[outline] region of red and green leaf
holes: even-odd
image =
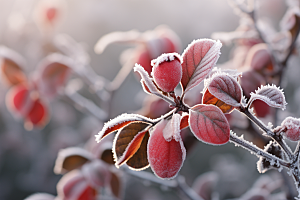
[[[205,143],[216,145],[224,144],[228,142],[230,137],[230,127],[228,122],[225,116],[221,110],[217,107],[213,105],[196,105],[190,109],[190,115],[189,120],[190,128],[196,138]]]

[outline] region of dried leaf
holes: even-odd
[[[158,178],[166,179],[170,179],[175,177],[179,171],[182,166],[186,156],[186,151],[184,147],[181,138],[178,142],[173,139],[170,142],[166,141],[163,135],[163,131],[168,122],[167,120],[163,120],[157,124],[151,131],[149,140],[148,145],[148,159],[152,170]]]
[[[217,75],[213,76],[207,88],[211,94],[217,98],[225,103],[234,107],[240,107],[240,103],[242,98],[242,90],[239,84],[236,79],[228,75],[224,74],[215,74]]]
[[[93,158],[92,154],[85,150],[81,148],[77,147],[68,147],[70,148],[63,149],[59,151],[55,164],[54,171],[57,174],[61,174],[65,173],[74,169],[80,168],[81,166],[87,162],[92,160]]]
[[[135,114],[123,114],[113,119],[106,123],[105,122],[103,129],[94,137],[96,137],[96,141],[99,142],[106,136],[111,133],[118,130],[131,123],[136,122],[145,122],[149,124],[153,123],[152,122],[152,119],[147,118],[141,115]]]
[[[107,149],[103,151],[101,155],[100,159],[109,164],[115,164],[113,157],[113,153],[111,149]]]
[[[229,124],[225,116],[219,108],[213,105],[196,105],[190,109],[190,115],[189,122],[191,131],[192,131],[196,138],[205,143],[216,145],[226,144],[229,140],[230,134],[230,129]]]
[[[196,40],[189,44],[185,50],[182,56],[183,60],[182,67],[182,76],[181,83],[184,93],[191,89],[203,81],[210,72],[216,63],[219,57],[220,53],[220,49],[222,45],[219,41],[216,41],[208,39],[199,39],[201,40]]]
[[[273,160],[267,160],[266,158],[262,157],[260,157],[257,163],[257,168],[260,173],[264,173],[270,169],[275,168],[275,169],[280,167],[278,163],[277,163]],[[272,141],[271,141],[265,146],[264,151],[265,151],[277,157],[282,159],[283,157],[283,153],[279,145],[275,143]]]
[[[249,101],[250,106],[254,100],[258,99],[268,104],[269,106],[277,108],[281,108],[283,110],[285,109],[287,104],[285,100],[285,97],[283,93],[282,89],[278,88],[274,85],[270,86],[271,85],[265,85],[267,86],[262,86],[255,91],[255,93],[250,93],[251,97]]]
[[[9,85],[18,85],[18,84],[26,82],[27,79],[25,74],[22,69],[17,63],[12,60],[7,58],[3,58],[2,60],[1,67],[1,73],[2,77],[8,84]]]
[[[214,96],[210,93],[208,89],[206,89],[203,96],[202,103],[205,104],[210,104],[214,105],[218,107],[222,110],[223,113],[227,113],[226,114],[231,112],[232,110],[233,112],[234,107],[225,103]]]
[[[111,173],[111,175],[110,188],[114,196],[120,198],[121,200],[121,185],[122,187],[120,179],[115,173]]]
[[[126,163],[129,167],[130,169],[135,170],[143,170],[149,167],[149,164],[147,156],[147,147],[150,135],[149,136],[149,132],[147,132],[144,137],[139,149],[138,150]]]
[[[136,122],[128,125],[121,129],[117,134],[115,138],[113,146],[113,150],[114,156],[116,160],[116,166],[118,167],[123,164],[127,161],[137,152],[140,147],[144,137],[147,133],[149,129],[145,129],[150,125],[146,123]]]

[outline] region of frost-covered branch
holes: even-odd
[[[243,139],[243,137],[238,137],[235,133],[231,131],[230,135],[230,139],[229,141],[248,150],[253,153],[257,156],[259,157],[261,156],[265,158],[270,161],[272,161],[278,165],[288,168],[291,166],[290,163],[287,162],[268,153],[264,151],[258,147],[251,143]]]

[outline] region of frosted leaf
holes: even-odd
[[[163,179],[171,179],[175,177],[178,173],[182,166],[186,156],[186,152],[185,148],[181,139],[177,142],[176,140],[172,139],[171,141],[167,142],[163,135],[163,131],[168,122],[167,120],[161,120],[150,132],[150,136],[148,144],[148,159],[151,168],[155,175]]]
[[[106,136],[110,133],[122,128],[127,125],[133,122],[139,122],[137,121],[145,122],[151,124],[153,123],[153,120],[149,118],[145,117],[141,115],[135,114],[127,114],[125,113],[105,123],[102,129],[98,134],[99,135],[95,135],[97,143],[98,142],[99,142]]]
[[[113,145],[113,152],[114,158],[116,162],[115,164],[117,168],[126,162],[134,156],[137,152],[141,146],[144,139],[148,133],[149,125],[150,124],[139,122],[135,122],[126,126],[120,130],[118,132],[116,136],[115,137]],[[146,166],[148,166],[148,162],[146,160]],[[145,155],[142,156],[146,157],[147,156],[145,151]],[[140,162],[144,162],[141,158]]]
[[[264,102],[270,106],[273,107],[277,108],[281,108],[283,110],[285,109],[287,104],[285,100],[285,97],[283,93],[282,89],[278,88],[274,85],[270,86],[271,85],[267,85],[265,86],[261,86],[261,88],[258,88],[255,92],[250,94],[251,96],[249,101],[248,104],[251,105],[254,100],[258,99]]]
[[[299,141],[300,139],[300,119],[295,118],[291,117],[287,117],[281,124],[281,130],[283,130],[283,134],[285,137],[286,138],[292,141]]]
[[[181,118],[180,114],[176,113],[177,114],[173,114],[172,118],[168,122],[166,126],[163,131],[163,135],[166,141],[171,141],[173,139],[178,142],[180,139],[181,141],[180,130],[180,124]]]
[[[229,124],[225,116],[219,108],[213,105],[196,105],[190,109],[189,114],[190,115],[189,120],[190,128],[195,137],[202,142],[214,145],[219,145],[227,143],[229,141],[230,129]]]
[[[70,148],[63,149],[59,151],[57,158],[55,162],[54,172],[57,174],[62,174],[72,170],[80,167],[87,162],[92,160],[93,159],[93,155],[91,153],[84,149],[79,147],[68,147]]]
[[[216,74],[211,78],[210,82],[207,87],[210,93],[217,98],[225,103],[234,107],[240,107],[240,103],[242,98],[242,90],[239,84],[236,79],[228,75],[224,74]]]
[[[160,93],[160,92],[157,87],[154,83],[152,78],[149,77],[149,75],[141,65],[137,64],[135,64],[134,70],[135,72],[139,72],[139,73],[141,76],[142,77],[141,82],[145,91],[150,94],[155,94]]]
[[[141,33],[135,30],[130,30],[132,31],[124,32],[113,32],[105,35],[100,38],[97,42],[94,48],[94,50],[97,54],[101,54],[105,49],[108,45],[115,43],[123,43],[134,42],[139,40],[141,36]]]
[[[257,168],[260,173],[264,173],[268,170],[274,168],[279,168],[280,166],[279,162],[274,160],[275,159],[267,159],[263,157],[260,157],[257,163]],[[282,159],[283,157],[283,153],[279,145],[275,143],[272,141],[271,141],[265,146],[264,151],[269,153],[277,157]]]
[[[220,49],[222,46],[221,42],[209,39],[198,39],[200,40],[195,40],[190,44],[188,46],[184,51],[182,55],[183,60],[182,67],[182,76],[181,83],[184,93],[201,83],[211,71],[215,65],[219,57],[220,53]]]
[[[154,59],[151,61],[151,65],[154,67],[157,66],[162,63],[166,61],[173,61],[176,57],[180,62],[180,63],[184,62],[182,61],[182,57],[177,53],[165,53],[161,55],[158,58]],[[153,74],[152,75],[153,77]]]

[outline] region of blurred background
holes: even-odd
[[[40,0],[0,0],[0,44],[17,52],[25,58],[24,72],[29,77],[44,57],[55,51],[50,43],[57,34],[66,34],[70,36],[81,45],[88,55],[90,65],[95,72],[108,80],[112,80],[121,68],[120,56],[123,51],[135,45],[129,44],[113,44],[107,47],[103,53],[98,56],[94,51],[94,46],[101,37],[114,31],[129,31],[133,29],[142,32],[155,29],[158,25],[166,25],[176,33],[181,41],[180,54],[189,43],[195,39],[204,38],[211,38],[212,33],[234,31],[239,25],[239,17],[229,5],[227,1],[219,0],[87,0],[56,0],[59,10],[56,14],[55,24],[47,27],[41,19],[43,17],[38,10]],[[0,87],[0,199],[7,200],[21,200],[30,195],[37,192],[43,192],[56,195],[56,185],[62,175],[55,175],[53,170],[58,151],[63,148],[74,146],[81,146],[100,131],[104,122],[87,113],[80,112],[73,104],[63,98],[57,97],[49,103],[50,122],[43,128],[35,128],[30,131],[26,130],[22,119],[15,118],[5,104],[6,93],[10,88],[1,82]],[[232,144],[214,147],[198,141],[187,157],[180,173],[185,176],[187,184],[191,185],[198,175],[212,171],[218,174],[219,180],[216,187],[221,199],[238,197],[245,193],[259,175],[256,166],[257,158],[241,148],[237,148]],[[142,88],[134,73],[130,73],[122,85],[115,92],[111,102],[110,119],[124,112],[131,113],[141,109],[146,95],[142,94]],[[172,191],[147,182],[128,178],[125,185],[124,199],[181,199]],[[300,93],[297,89],[300,84],[298,76],[300,73],[297,69],[299,58],[291,58],[291,65],[282,82],[285,91],[287,95],[288,111],[279,116],[299,116],[299,110],[297,106]],[[279,23],[286,10],[286,5],[284,0],[262,0],[258,11],[259,17],[266,18],[275,29],[279,29]],[[230,59],[232,44],[222,46],[221,55],[218,64],[224,63]],[[90,91],[88,85],[83,85],[80,93],[97,104],[97,99]],[[276,178],[280,175],[275,171],[270,171],[271,176]]]

